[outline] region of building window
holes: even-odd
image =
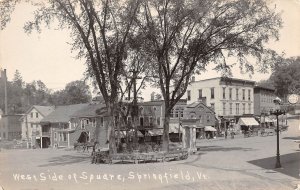
[[[226,103],[224,101],[223,106],[223,115],[226,115]]]
[[[245,100],[245,89],[242,89],[242,100]]]
[[[38,118],[38,113],[36,111],[36,118]]]
[[[215,110],[215,104],[213,103],[211,103],[211,108],[214,112]]]
[[[85,129],[85,127],[89,124],[89,120],[87,119],[82,119],[81,122],[81,129]]]
[[[156,121],[157,119],[157,125],[160,125],[160,117],[157,117]]]
[[[31,112],[31,118],[33,118],[33,112]]]
[[[184,108],[180,108],[180,117],[183,118],[183,114]]]
[[[92,120],[92,127],[96,127],[96,119],[94,117]]]
[[[202,99],[202,89],[199,89],[198,92],[199,96],[199,100]]]
[[[238,88],[236,88],[236,100],[239,100]]]
[[[187,100],[190,101],[191,99],[191,91],[189,89],[187,92]]]
[[[178,118],[179,116],[179,111],[177,107],[175,110],[175,118]]]
[[[214,99],[215,97],[214,92],[214,88],[211,88],[211,99]]]
[[[251,103],[249,103],[248,106],[248,113],[251,114]]]
[[[174,109],[171,109],[170,116],[172,119],[174,116]]]
[[[223,99],[226,99],[226,87],[223,87]]]
[[[231,101],[232,97],[232,88],[229,88],[229,98]]]
[[[127,124],[130,125],[132,124],[132,120],[131,116],[128,116],[127,119]]]
[[[230,114],[232,114],[232,103],[229,104],[230,108]]]
[[[236,114],[239,115],[239,103],[236,103]]]
[[[211,122],[210,121],[210,115],[207,115],[207,123]]]
[[[67,134],[63,132],[62,134],[61,132],[61,141],[66,142],[67,140]]]
[[[57,132],[55,132],[54,135],[54,140],[57,140]]]
[[[142,117],[140,117],[140,126],[144,126],[144,118]]]
[[[243,103],[243,114],[247,113],[245,112],[246,108],[245,107],[245,103]]]
[[[250,102],[251,98],[251,90],[249,88],[248,93],[248,99]]]

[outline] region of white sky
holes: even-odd
[[[29,35],[24,33],[23,27],[24,23],[32,18],[31,12],[33,11],[32,7],[28,4],[19,4],[12,16],[12,20],[3,31],[0,31],[0,68],[7,69],[8,80],[11,80],[16,69],[20,71],[24,81],[28,83],[34,80],[40,80],[44,82],[48,88],[55,90],[63,89],[67,83],[76,80],[82,79],[85,69],[84,60],[75,60],[75,54],[70,53],[70,46],[66,43],[70,41],[68,32],[55,29],[53,26],[51,29],[45,29],[39,34],[35,32]],[[283,21],[283,28],[280,32],[280,40],[268,45],[279,53],[285,51],[286,57],[295,56],[300,56],[300,0],[271,0],[276,3],[276,8],[283,11],[282,17]],[[239,69],[233,69],[233,77],[244,79],[250,79],[256,81],[269,78],[270,74],[263,74],[257,73],[251,78],[246,74],[240,74]],[[208,71],[202,75],[195,78],[198,79],[207,79],[221,75],[213,71]],[[152,89],[147,89],[143,94],[146,100],[149,99]]]

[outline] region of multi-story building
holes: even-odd
[[[73,145],[74,144],[70,144],[70,136],[72,132],[74,132],[75,125],[73,129],[72,126],[72,122],[71,124],[72,115],[79,111],[80,110],[85,109],[90,104],[73,104],[75,105],[56,106],[55,110],[41,120],[40,122],[42,129],[42,133],[41,133],[43,141],[41,142],[46,142],[45,148],[49,146],[54,147],[69,147]],[[43,144],[42,147],[44,147],[45,146]]]
[[[22,129],[22,140],[26,140],[27,141],[29,146],[33,145],[37,147],[42,147],[42,144],[46,145],[49,142],[46,142],[46,138],[42,138],[43,133],[40,122],[41,120],[52,112],[54,111],[54,106],[43,106],[33,105],[25,114],[25,115],[20,118]]]
[[[254,90],[255,82],[253,81],[234,78],[224,77],[218,77],[199,81],[195,81],[194,76],[190,85],[189,85],[185,94],[183,97],[186,98],[188,103],[191,103],[203,98],[206,98],[207,106],[211,108],[215,112],[216,116],[219,120],[219,130],[227,130],[228,126],[232,127],[234,123],[236,123],[241,116],[246,115],[249,117],[254,114]]]
[[[253,91],[255,83],[254,81],[237,79],[235,78],[221,77],[197,81],[192,81],[188,87],[185,96],[189,104],[205,97],[208,105],[213,109],[218,117],[228,118],[232,118],[232,119],[236,116],[240,116],[244,114],[254,114],[254,102]]]
[[[276,105],[275,104],[273,101],[276,97],[275,93],[275,89],[271,87],[267,87],[258,85],[254,87],[254,115],[259,116],[264,115],[268,115],[270,114],[270,110],[274,110]]]

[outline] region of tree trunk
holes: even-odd
[[[168,153],[169,149],[169,127],[170,119],[170,115],[167,110],[169,109],[167,108],[166,107],[165,111],[164,126],[163,124],[164,129],[163,134],[163,142],[162,147],[163,151],[167,151]]]
[[[115,132],[115,118],[114,109],[114,105],[110,104],[108,108],[109,119],[108,126],[109,130],[107,131],[111,132],[109,134],[109,154],[114,154],[118,151],[116,149]]]

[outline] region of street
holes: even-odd
[[[289,130],[280,134],[280,146],[281,162],[282,168],[278,169],[274,169],[276,160],[276,135],[263,137],[259,136],[245,138],[240,136],[233,139],[227,139],[221,138],[210,140],[199,140],[197,143],[198,151],[185,160],[161,163],[131,164],[115,164],[111,165],[103,164],[90,164],[89,153],[81,153],[71,150],[39,149],[31,150],[2,150],[0,153],[0,185],[6,190],[25,190],[38,189],[45,190],[72,189],[76,190],[93,189],[192,189],[215,190],[244,190],[248,189],[265,190],[281,190],[296,189],[297,184],[300,184],[299,172],[300,170],[300,153],[299,144],[293,141],[300,139],[299,129],[300,121],[297,119],[288,120]]]

